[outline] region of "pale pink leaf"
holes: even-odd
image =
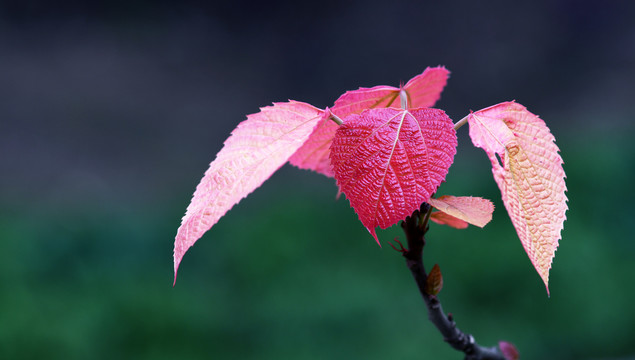
[[[367,109],[373,108],[400,107],[399,88],[388,86],[377,86],[370,88],[361,88],[357,90],[347,92],[337,99],[331,111],[342,119],[351,114],[358,114]],[[333,122],[325,119],[315,130],[309,139],[294,155],[290,160],[291,164],[303,169],[313,170],[328,176],[333,176],[328,157],[330,145],[338,126]],[[432,68],[428,67],[423,73],[412,78],[404,87],[408,100],[409,108],[430,107],[439,99],[450,72],[442,66]]]
[[[494,178],[501,191],[503,202],[526,252],[549,292],[548,285],[549,270],[559,242],[567,208],[565,177],[561,158],[553,136],[542,119],[528,111],[524,106],[514,102],[506,102],[469,114],[470,136],[475,146],[483,148],[491,161]]]
[[[338,128],[331,147],[330,159],[338,186],[347,197],[363,224],[377,241],[374,227],[386,228],[412,214],[423,202],[427,201],[444,179],[456,153],[457,140],[452,121],[442,110],[427,108],[403,110],[393,108],[368,109],[360,114],[353,114],[344,119],[344,123]]]
[[[468,227],[468,223],[463,220],[459,219],[444,212],[440,211],[435,211],[437,212],[432,212],[430,216],[430,220],[436,223],[442,225],[446,225],[458,229],[464,229]]]
[[[430,198],[428,203],[439,210],[443,212],[465,221],[470,224],[478,226],[482,228],[492,219],[492,214],[494,210],[494,206],[491,201],[478,197],[458,197],[446,195],[437,198]]]
[[[331,144],[336,131],[339,126],[336,123],[326,118],[315,129],[312,134],[306,142],[290,159],[290,163],[302,169],[312,170],[332,178],[333,174],[329,158]],[[395,88],[388,86],[377,86],[369,89],[364,88],[354,91],[350,91],[341,96],[336,102],[334,107],[329,110],[339,117],[343,118],[351,114],[358,113],[368,108],[390,106],[399,95],[397,91],[395,96]],[[326,112],[328,117],[331,112]],[[399,98],[396,103],[399,104]]]
[[[174,251],[174,260],[175,282],[178,267],[186,251],[229,210],[243,198],[257,188],[288,160],[307,139],[321,118],[323,111],[305,103],[292,101],[285,103],[276,103],[272,106],[262,108],[259,113],[248,115],[246,120],[241,122],[224,144],[197,187],[176,235]]]

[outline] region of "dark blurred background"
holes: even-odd
[[[565,163],[570,211],[551,273],[550,298],[524,252],[503,207],[484,152],[472,146],[466,127],[459,130],[459,154],[440,193],[488,197],[498,206],[492,222],[483,229],[454,230],[432,224],[425,255],[427,265],[440,264],[446,284],[440,296],[446,310],[454,314],[460,328],[474,335],[479,343],[490,346],[502,339],[517,344],[523,359],[634,359],[635,315],[633,212],[635,80],[635,2],[627,1],[346,1],[197,2],[193,1],[26,1],[1,1],[0,14],[0,359],[460,359],[431,324],[403,259],[386,244],[401,233],[398,227],[378,232],[384,248],[377,247],[344,198],[336,201],[334,180],[287,165],[226,215],[184,258],[176,288],[172,288],[172,242],[194,188],[233,128],[249,114],[274,101],[301,100],[322,108],[330,105],[343,91],[378,85],[398,85],[430,66],[444,65],[453,73],[438,105],[456,121],[471,111],[514,98],[542,117],[555,135]]]

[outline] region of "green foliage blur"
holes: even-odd
[[[179,184],[153,207],[129,208],[119,203],[104,203],[98,207],[78,201],[76,208],[34,210],[3,207],[0,214],[0,304],[2,311],[0,331],[0,359],[95,359],[104,358],[169,359],[235,358],[244,359],[422,359],[455,359],[461,356],[447,346],[431,324],[402,257],[386,243],[402,233],[398,226],[379,232],[383,247],[379,248],[359,222],[345,198],[335,199],[336,189],[331,179],[287,166],[227,214],[184,258],[176,285],[172,289],[172,240],[192,184]],[[445,311],[453,313],[460,328],[474,335],[479,343],[490,346],[502,339],[516,344],[524,359],[592,359],[631,354],[635,309],[630,305],[635,294],[631,275],[635,273],[634,249],[630,227],[632,194],[625,190],[632,186],[633,143],[624,135],[594,133],[594,148],[584,145],[591,134],[571,131],[556,134],[565,163],[570,211],[550,276],[551,299],[524,253],[502,205],[484,154],[469,150],[469,140],[462,133],[456,161],[439,193],[482,196],[495,200],[494,220],[483,229],[456,230],[432,224],[424,254],[428,268],[438,262],[446,283],[440,295]]]

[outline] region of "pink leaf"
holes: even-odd
[[[432,68],[429,67],[421,74],[412,78],[404,87],[404,89],[408,96],[408,103],[410,108],[431,107],[438,101],[449,76],[449,71],[444,67],[441,66]]]
[[[491,201],[478,197],[458,197],[445,195],[438,198],[433,198],[429,199],[428,203],[439,210],[455,217],[482,228],[491,220],[494,207]]]
[[[330,177],[334,176],[329,159],[330,145],[338,125],[329,119],[330,113],[329,109],[327,108],[315,129],[306,142],[293,154],[289,160],[290,163],[302,169],[312,170]]]
[[[432,212],[430,216],[430,220],[438,224],[443,225],[447,225],[454,228],[459,229],[464,229],[468,227],[468,223],[465,221],[457,218],[444,212],[440,211],[435,211],[437,212]]]
[[[338,116],[343,118],[351,114],[358,114],[369,108],[400,107],[399,88],[388,86],[377,86],[372,88],[361,88],[357,90],[347,92],[337,99],[334,106],[331,110]],[[409,108],[429,107],[433,106],[440,97],[440,95],[447,82],[449,71],[443,67],[428,68],[427,67],[423,73],[412,78],[403,88],[407,95]]]
[[[494,178],[501,191],[503,202],[526,252],[535,268],[543,280],[548,291],[548,276],[566,216],[567,204],[565,177],[561,158],[553,136],[542,119],[528,111],[524,106],[514,102],[505,102],[476,112],[469,115],[470,135],[475,146],[483,148],[491,161]]]
[[[452,121],[442,110],[427,108],[403,110],[393,108],[368,109],[360,114],[349,115],[338,129],[332,144],[330,157],[338,186],[347,197],[364,225],[377,241],[375,227],[387,228],[408,216],[430,197],[445,178],[456,152],[457,140]]]
[[[339,97],[331,110],[339,117],[343,118],[351,114],[358,114],[367,109],[373,108],[400,107],[399,89],[391,86],[376,86],[371,88],[361,88],[357,90],[348,91]]]
[[[399,88],[388,86],[376,86],[372,88],[361,88],[357,90],[347,92],[337,99],[331,111],[340,118],[353,114],[358,114],[367,109],[372,108],[400,107]],[[290,160],[291,164],[303,169],[313,170],[328,176],[333,176],[328,158],[330,145],[338,126],[334,122],[326,120],[319,125],[306,143],[294,155]],[[431,68],[427,67],[423,73],[412,78],[403,88],[406,92],[408,98],[409,108],[430,107],[439,99],[442,91],[447,82],[449,71],[442,66]]]
[[[174,260],[175,282],[178,267],[186,251],[229,210],[243,198],[257,188],[288,160],[291,156],[307,139],[321,118],[323,111],[305,103],[292,101],[285,103],[276,103],[272,106],[262,108],[260,113],[248,115],[247,120],[241,122],[224,144],[197,187],[192,199],[176,235],[174,251]]]

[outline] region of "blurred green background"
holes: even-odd
[[[286,166],[227,214],[184,258],[176,287],[172,287],[172,250],[174,235],[196,184],[231,130],[257,107],[291,98],[326,107],[346,90],[382,84],[397,85],[431,66],[445,65],[453,74],[439,104],[456,121],[471,111],[514,98],[542,117],[555,135],[565,162],[570,209],[550,277],[550,299],[524,252],[503,207],[485,155],[470,144],[467,127],[460,129],[457,159],[439,193],[482,196],[495,201],[494,220],[483,229],[456,230],[432,224],[424,257],[429,267],[438,262],[446,283],[440,296],[445,310],[454,314],[459,327],[489,347],[504,339],[517,345],[523,359],[635,359],[635,339],[633,210],[635,81],[635,18],[633,2],[536,1],[527,3],[450,1],[446,2],[248,2],[85,2],[4,1],[0,6],[0,340],[0,359],[388,359],[461,359],[432,326],[403,259],[386,244],[403,233],[397,227],[377,232],[384,247],[377,247],[344,198],[337,200],[334,180]]]

